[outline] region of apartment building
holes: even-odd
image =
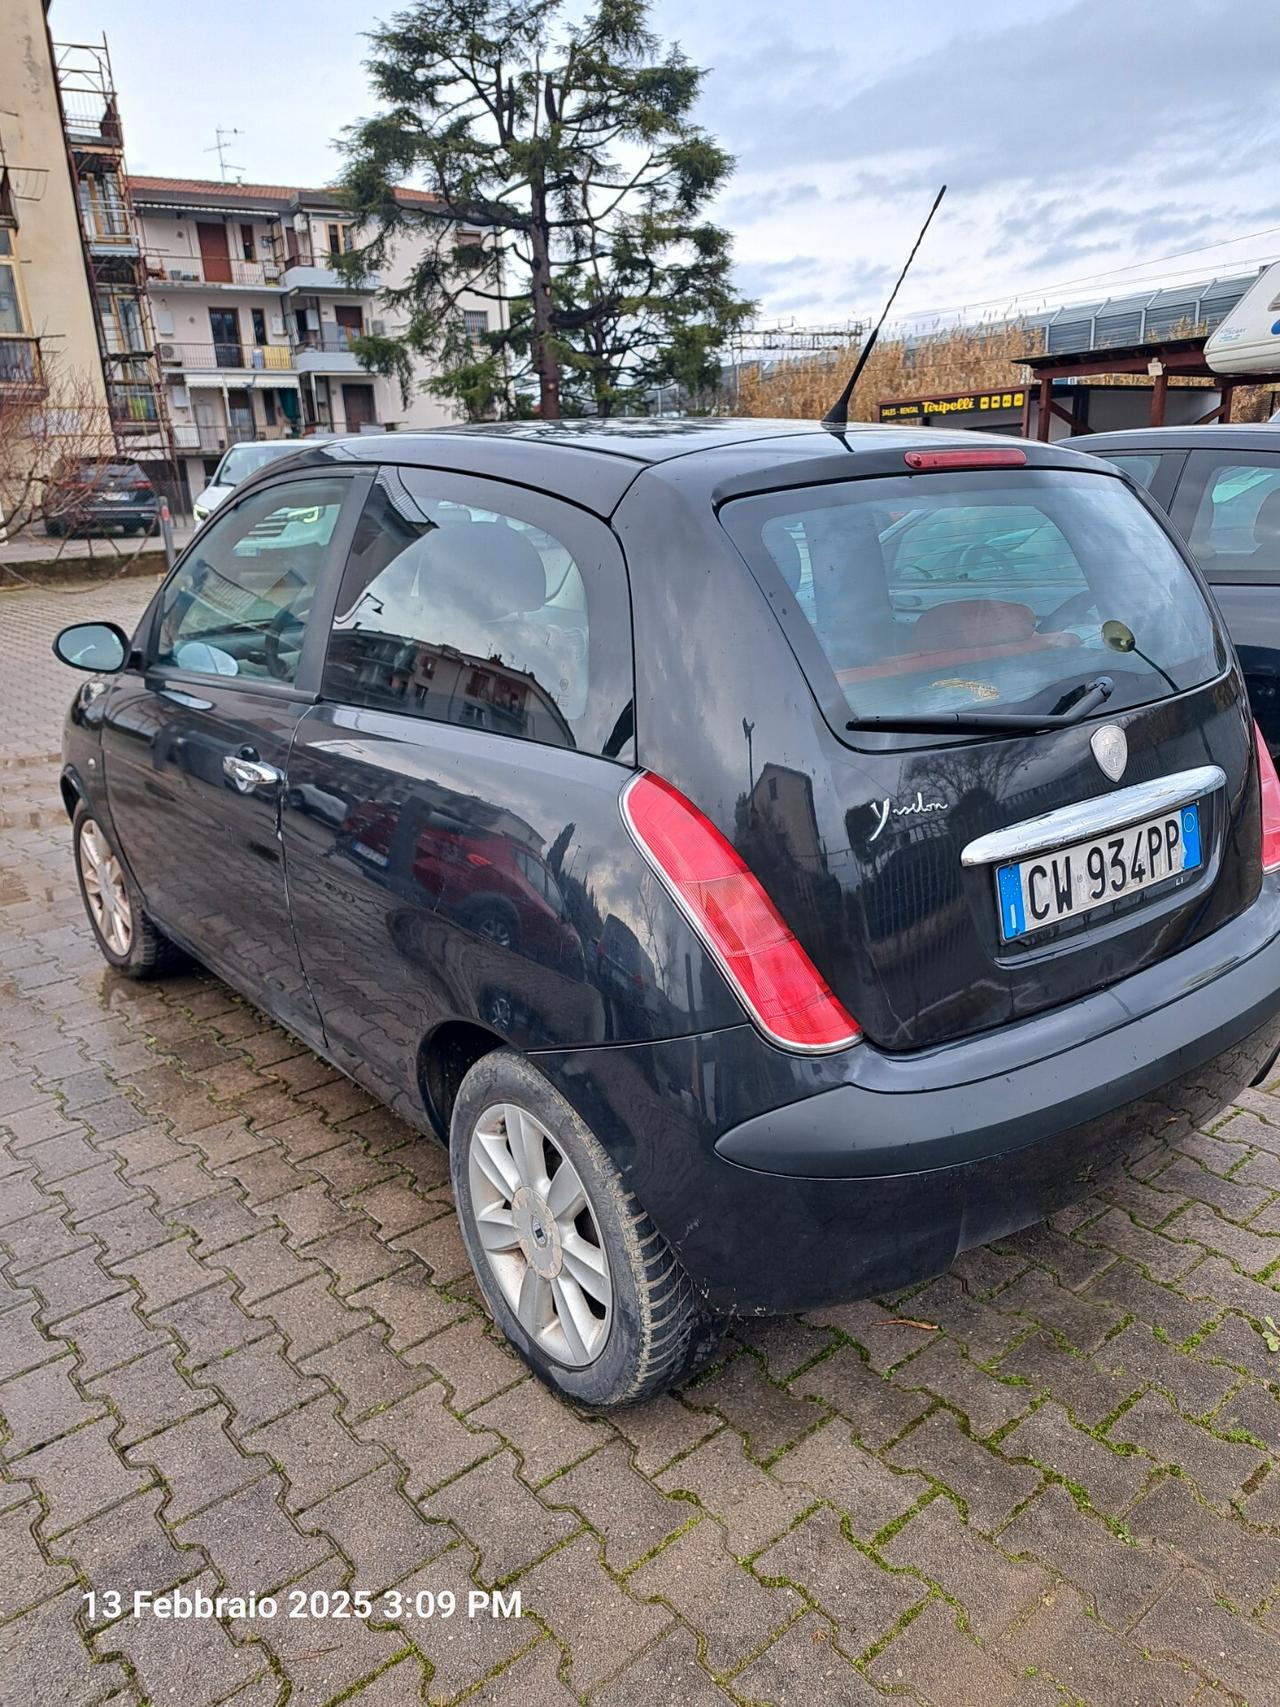
[[[136,175],[128,181],[145,263],[150,310],[176,454],[186,462],[188,487],[197,492],[227,446],[244,439],[298,436],[309,432],[346,433],[441,425],[456,416],[420,388],[426,365],[419,364],[407,403],[397,381],[372,374],[362,367],[351,345],[360,334],[395,331],[395,319],[381,299],[386,286],[398,284],[412,264],[416,246],[406,241],[395,253],[391,275],[351,285],[333,265],[333,258],[357,243],[359,233],[330,190]],[[477,333],[490,327],[490,306],[478,298],[463,304],[468,326]],[[438,207],[437,197],[405,188],[398,194],[415,206]]]

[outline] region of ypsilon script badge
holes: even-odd
[[[1128,758],[1127,739],[1123,730],[1116,725],[1105,725],[1094,732],[1091,738],[1092,751],[1102,771],[1112,782],[1118,782],[1125,772]]]

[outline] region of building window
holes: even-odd
[[[265,315],[264,311],[256,308],[251,310],[254,343],[259,346],[265,345],[267,341],[267,335]]]
[[[18,291],[18,274],[12,258],[14,254],[12,235],[8,229],[0,228],[0,333],[21,334],[25,331],[24,317]]]
[[[467,309],[463,311],[464,328],[468,336],[476,336],[485,333],[489,330],[489,318],[488,311],[484,310]]]
[[[277,422],[277,414],[275,394],[271,389],[266,389],[261,394],[265,424],[274,427]]]
[[[252,262],[255,258],[255,243],[253,226],[248,223],[242,223],[240,228],[243,256],[244,260]]]
[[[348,222],[335,222],[327,222],[326,228],[328,247],[328,252],[331,256],[350,251],[354,248],[354,227]]]

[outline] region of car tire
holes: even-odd
[[[86,915],[100,951],[111,966],[129,978],[144,979],[163,975],[186,964],[186,956],[157,927],[146,912],[141,895],[89,805],[82,801],[74,813],[72,828],[74,866]]]
[[[642,1400],[692,1375],[720,1349],[726,1325],[703,1308],[689,1277],[590,1129],[540,1072],[513,1050],[498,1049],[480,1058],[465,1075],[454,1103],[450,1132],[452,1180],[463,1240],[487,1305],[511,1344],[546,1385],[577,1404],[601,1409]],[[568,1165],[567,1185],[557,1194],[554,1183]]]

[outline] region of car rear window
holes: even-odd
[[[1226,647],[1197,582],[1159,524],[1120,481],[1086,473],[1023,470],[940,473],[861,480],[740,499],[725,506],[720,518],[772,600],[822,701],[833,674],[844,702],[857,717],[1000,708],[1039,712],[1066,708],[1081,686],[1107,674],[1116,685],[1107,710],[1143,703],[1215,678],[1226,664]]]
[[[243,443],[228,450],[214,477],[214,485],[237,485],[251,474],[277,458],[296,453],[304,447],[298,440],[282,440],[263,443]]]

